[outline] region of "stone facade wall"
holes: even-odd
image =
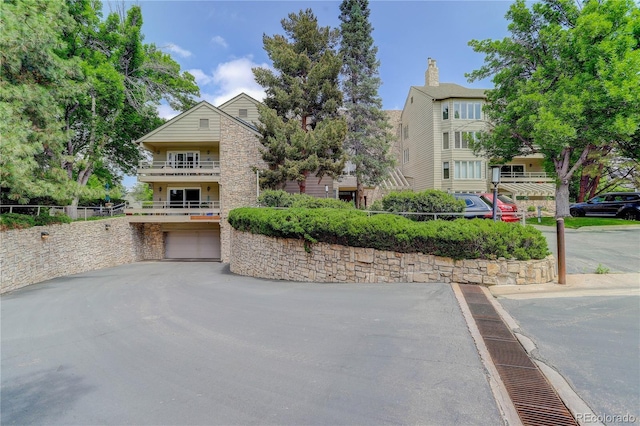
[[[54,278],[144,260],[162,258],[162,233],[156,224],[130,224],[126,218],[115,218],[102,220],[33,227],[27,229],[0,231],[0,294],[35,283]],[[49,232],[48,238],[41,238],[41,232]]]
[[[231,250],[231,228],[227,221],[228,214],[232,209],[245,206],[257,206],[257,197],[256,174],[252,169],[253,165],[259,168],[266,168],[266,164],[262,159],[260,151],[261,144],[258,139],[258,134],[248,129],[235,120],[221,115],[220,161],[221,165],[220,191],[221,209],[220,229],[221,235],[221,262],[229,262]]]
[[[274,238],[233,230],[232,242],[231,271],[237,274],[256,277],[297,281],[373,283],[382,282],[437,282],[493,285],[546,283],[554,280],[556,273],[555,259],[551,256],[543,260],[521,261],[500,259],[495,261],[485,260],[458,260],[417,253],[401,253],[320,243],[310,245],[310,252],[305,251],[304,243],[300,240]]]
[[[526,212],[528,217],[537,217],[537,207],[539,206],[543,207],[542,216],[554,216],[556,208],[555,200],[540,199],[531,199],[527,200],[516,200],[516,205],[518,206],[518,210]],[[528,212],[528,207],[533,205],[536,209],[532,212]]]
[[[164,258],[164,234],[162,230],[162,224],[158,223],[131,223],[136,240],[140,242],[135,245],[138,252],[138,257],[142,260],[160,260]]]

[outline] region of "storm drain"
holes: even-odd
[[[495,366],[521,420],[524,425],[577,425],[577,423],[555,391],[538,368],[529,357],[524,349],[508,327],[504,323],[499,315],[480,287],[473,285],[459,285],[467,304]]]

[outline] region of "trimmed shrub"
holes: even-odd
[[[35,226],[35,221],[32,216],[14,213],[6,213],[0,215],[0,229],[22,229],[29,228]]]
[[[319,198],[310,196],[306,194],[290,194],[282,190],[264,190],[258,199],[260,205],[268,207],[319,208],[354,209],[354,205],[351,203],[331,198]]]
[[[48,209],[42,209],[40,215],[36,216],[13,213],[8,213],[0,215],[0,229],[23,229],[35,226],[43,226],[52,224],[71,223],[72,219],[67,215],[60,213],[53,216],[49,215]]]
[[[456,213],[463,212],[465,208],[465,204],[463,200],[458,200],[450,194],[437,190],[426,190],[421,192],[407,191],[393,192],[385,196],[381,201],[382,211],[397,213],[407,212],[408,213]],[[435,219],[430,215],[407,215],[408,218],[415,221],[423,221]],[[446,217],[442,215],[438,218],[451,219],[455,218],[454,216]],[[380,207],[380,204],[373,203],[375,207]]]
[[[56,213],[54,216],[50,215],[48,210],[42,210],[40,215],[34,217],[36,227],[37,226],[41,226],[53,224],[70,223],[72,222],[72,219],[64,213]]]
[[[292,201],[293,203],[292,195],[282,190],[263,190],[258,199],[259,205],[267,207],[291,207]]]
[[[274,237],[300,239],[311,243],[320,242],[409,253],[415,252],[459,259],[495,259],[501,257],[522,260],[541,259],[549,254],[546,241],[541,232],[532,227],[478,219],[467,220],[416,222],[397,215],[383,214],[369,216],[366,212],[353,209],[349,210],[339,210],[327,208],[313,209],[295,209],[281,210],[266,208],[239,208],[231,211],[228,218],[229,223],[237,230]]]

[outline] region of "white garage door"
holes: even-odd
[[[220,230],[177,230],[167,232],[165,244],[165,259],[220,259],[221,255],[220,246]]]

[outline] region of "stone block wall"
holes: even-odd
[[[0,231],[0,294],[31,284],[58,277],[144,260],[162,258],[162,231],[152,229],[155,225],[129,224],[127,218],[115,218],[101,220],[35,227],[17,230]],[[41,232],[48,232],[48,238],[41,238]],[[151,233],[151,238],[144,238],[145,233]]]
[[[231,250],[231,227],[227,221],[228,214],[233,208],[257,205],[257,189],[256,174],[251,167],[266,168],[266,164],[262,159],[260,151],[261,145],[258,138],[258,133],[250,130],[231,118],[221,115],[220,157],[221,167],[220,189],[221,211],[220,229],[221,233],[221,262],[229,262]]]
[[[237,274],[256,277],[297,281],[372,283],[411,282],[453,282],[465,284],[478,284],[491,285],[544,283],[553,281],[556,276],[555,259],[551,256],[541,260],[521,261],[501,259],[497,260],[458,260],[417,253],[401,253],[321,243],[309,245],[309,252],[305,250],[303,241],[299,240],[275,238],[233,230],[232,240],[231,271]]]

